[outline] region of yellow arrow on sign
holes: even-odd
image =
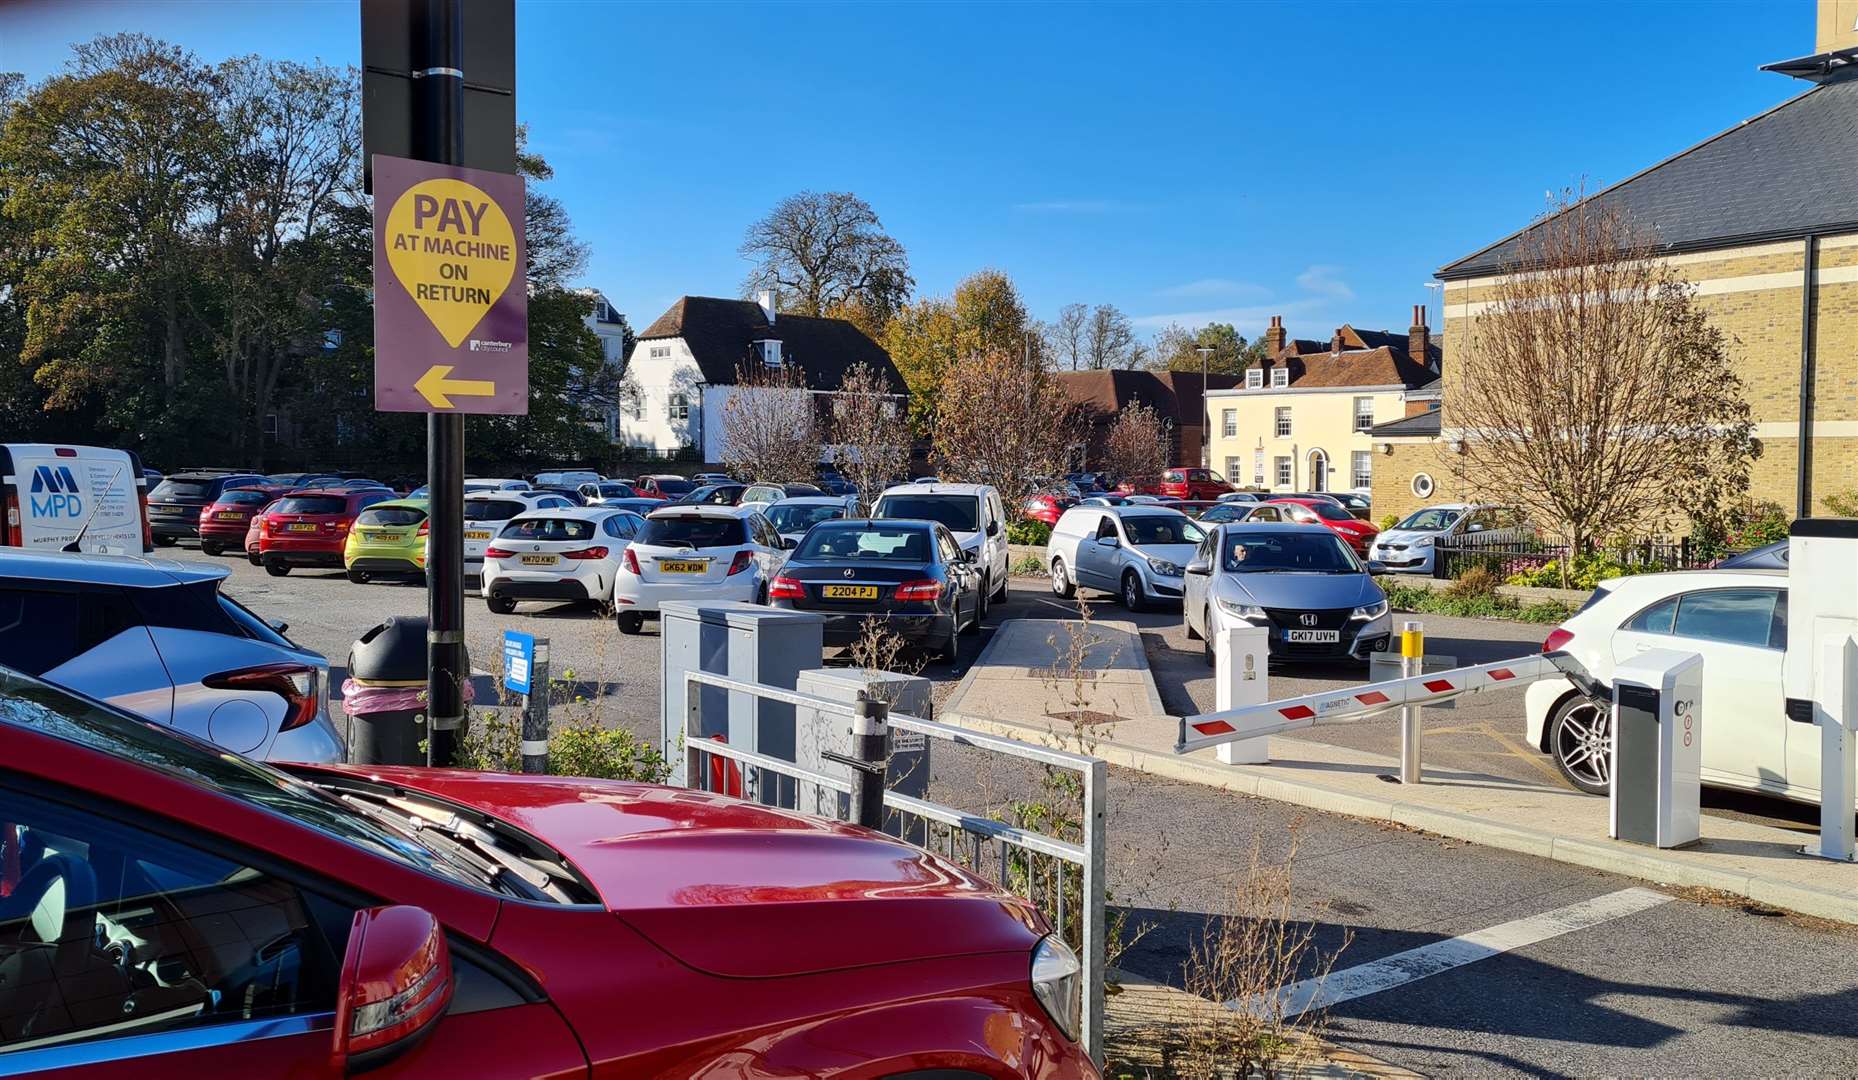
[[[455,369],[450,365],[434,365],[414,384],[417,391],[436,409],[451,409],[456,407],[447,395],[468,396],[493,396],[495,392],[495,382],[488,380],[467,380],[446,378]]]

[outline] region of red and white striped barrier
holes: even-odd
[[[1322,722],[1366,717],[1410,705],[1420,705],[1492,689],[1511,689],[1560,672],[1545,655],[1530,656],[1279,700],[1240,708],[1182,718],[1175,753],[1185,754],[1226,743],[1278,734]]]

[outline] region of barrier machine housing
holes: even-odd
[[[1819,727],[1821,828],[1819,841],[1804,848],[1806,853],[1840,861],[1853,859],[1853,810],[1858,791],[1854,776],[1854,730],[1858,723],[1858,621],[1858,520],[1811,518],[1793,522],[1789,540],[1788,644],[1783,663],[1785,710],[1790,723]],[[1807,733],[1803,727],[1789,727],[1788,738]]]

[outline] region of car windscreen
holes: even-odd
[[[882,496],[876,509],[876,517],[936,521],[956,532],[975,532],[979,530],[980,500],[977,496],[944,494],[900,494]]]
[[[1241,573],[1294,571],[1310,572],[1351,573],[1360,571],[1359,565],[1345,544],[1331,533],[1313,531],[1306,533],[1277,532],[1255,533],[1236,531],[1228,534],[1222,556],[1222,569],[1228,572]]]
[[[586,520],[550,517],[552,518],[525,518],[512,521],[499,533],[501,539],[544,541],[581,541],[591,539],[595,531],[595,524]]]
[[[418,524],[426,520],[427,516],[425,511],[413,507],[377,506],[364,511],[358,516],[356,524],[360,526],[409,526]]]
[[[233,505],[262,505],[272,497],[265,492],[253,490],[235,490],[224,491],[217,500],[220,504]]]
[[[204,499],[210,490],[210,482],[167,479],[157,485],[148,497],[152,501]]]
[[[618,484],[600,484],[597,489],[601,498],[628,498],[634,495],[632,489],[624,485]]]
[[[690,493],[696,486],[691,481],[682,479],[661,479],[656,481],[656,485],[660,492],[670,495],[684,495]]]
[[[1399,522],[1394,528],[1427,531],[1440,531],[1448,528],[1456,522],[1464,511],[1456,509],[1429,508],[1416,511]]]
[[[804,532],[819,522],[837,519],[844,515],[843,506],[798,504],[794,505],[774,505],[764,512],[779,533]]]
[[[924,527],[862,523],[817,528],[810,532],[793,554],[793,559],[843,559],[919,563],[932,562],[932,545],[930,531]]]
[[[530,508],[523,503],[515,500],[493,499],[478,499],[466,498],[463,508],[463,520],[468,521],[506,521]]]
[[[745,522],[740,518],[709,515],[682,514],[648,518],[636,541],[641,544],[696,548],[729,547],[741,546],[748,542]]]
[[[1312,500],[1308,506],[1318,517],[1332,521],[1350,521],[1355,520],[1347,510],[1338,504],[1325,500]]]
[[[1183,516],[1171,514],[1141,514],[1123,516],[1122,526],[1131,544],[1138,546],[1179,544],[1199,544],[1204,538],[1204,532]]]
[[[344,513],[347,507],[347,499],[336,496],[288,496],[281,499],[271,507],[270,513],[285,514],[332,515]]]

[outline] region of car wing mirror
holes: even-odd
[[[289,627],[289,623],[280,619],[270,619],[265,621],[266,625],[274,631],[280,634],[286,633]]]
[[[1118,538],[1114,536],[1106,536],[1098,538],[1097,542],[1099,546],[1114,548],[1120,547],[1120,542]]]
[[[1184,568],[1185,573],[1195,575],[1206,575],[1211,573],[1211,564],[1209,560],[1201,558],[1197,558],[1190,561]]]
[[[1366,564],[1366,570],[1371,575],[1383,575],[1387,573],[1387,568],[1384,562],[1377,560],[1369,560]]]
[[[339,1072],[354,1072],[378,1066],[410,1048],[444,1017],[455,987],[444,930],[433,915],[420,907],[395,905],[360,909],[353,919],[339,981],[334,1042],[334,1062]]]
[[[779,547],[785,550],[792,550],[798,547],[798,542],[792,538],[782,537],[779,541]]]
[[[969,564],[977,563],[979,560],[978,552],[964,548],[961,553],[962,561]]]
[[[998,535],[1000,528],[998,520],[990,520],[987,524],[985,530],[986,535],[990,537]]]

